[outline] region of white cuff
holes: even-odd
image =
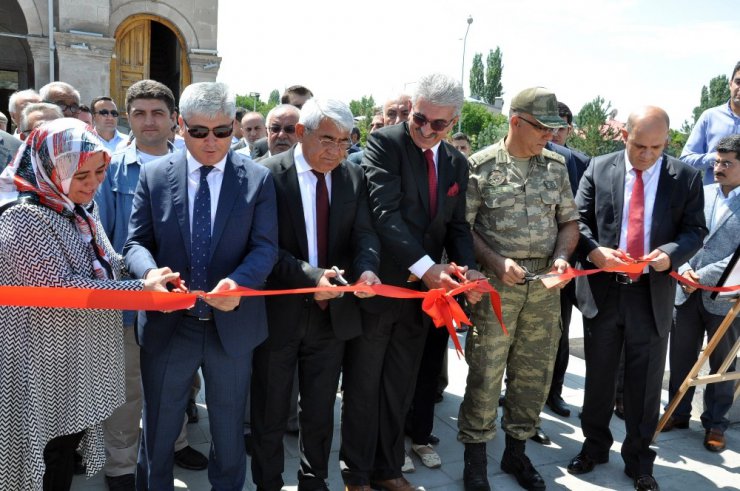
[[[421,279],[428,270],[435,264],[433,260],[427,255],[425,255],[412,265],[409,267],[409,271],[417,277]]]

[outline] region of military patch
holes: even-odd
[[[543,183],[546,189],[549,190],[555,190],[557,189],[557,185],[556,182],[552,181],[543,181]]]
[[[490,172],[487,180],[489,184],[493,186],[497,186],[501,184],[505,181],[506,177],[502,171],[498,170],[494,170]]]

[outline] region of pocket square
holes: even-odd
[[[459,194],[459,188],[458,183],[454,182],[449,188],[447,192],[447,196],[449,197],[453,197]]]

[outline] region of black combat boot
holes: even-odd
[[[466,443],[464,454],[464,471],[463,478],[465,491],[492,491],[487,478],[487,467],[486,442],[483,443]]]
[[[521,486],[529,491],[537,491],[544,490],[546,486],[544,481],[540,474],[535,470],[531,462],[524,452],[526,440],[518,440],[506,434],[506,447],[501,462],[501,469],[505,472],[514,475]]]

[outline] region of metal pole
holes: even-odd
[[[465,57],[467,36],[469,31],[470,25],[472,24],[473,20],[472,16],[469,16],[467,20],[467,25],[466,32],[464,38],[461,74],[461,84],[463,87],[463,95],[464,93],[464,75]],[[457,131],[460,132],[461,130],[462,119],[460,118],[458,121],[458,127]]]
[[[48,0],[48,28],[49,50],[49,82],[55,81],[55,66],[54,55],[55,51],[54,36],[54,21],[53,0]]]

